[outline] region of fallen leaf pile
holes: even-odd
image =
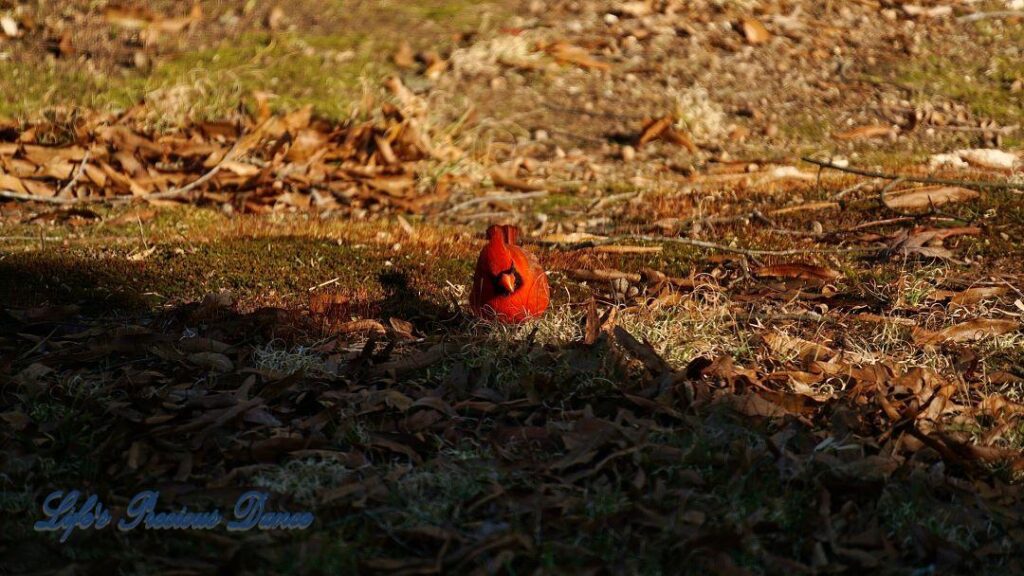
[[[189,201],[226,204],[245,212],[264,212],[281,207],[362,213],[390,206],[417,213],[446,196],[443,183],[426,190],[417,186],[416,163],[438,153],[417,119],[390,105],[384,105],[377,120],[338,125],[315,119],[308,107],[282,116],[274,116],[264,109],[258,118],[245,118],[235,122],[199,122],[173,133],[148,133],[132,128],[131,112],[119,117],[97,115],[76,119],[70,128],[44,124],[23,126],[8,123],[0,132],[0,196],[12,199],[28,199],[61,205],[134,199],[155,202]]]

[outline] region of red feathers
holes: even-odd
[[[519,323],[540,315],[546,310],[549,300],[549,288],[545,272],[536,258],[517,245],[518,229],[513,226],[491,225],[487,231],[488,243],[481,252],[477,264],[470,299],[471,308],[478,316],[507,323]]]

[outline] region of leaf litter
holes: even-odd
[[[266,566],[341,566],[349,570],[421,573],[510,570],[635,573],[691,567],[694,573],[814,573],[852,571],[1020,571],[1021,509],[1020,275],[956,268],[1009,227],[971,212],[991,200],[966,188],[946,186],[882,194],[872,185],[848,192],[778,159],[734,160],[716,150],[723,109],[691,91],[679,99],[688,105],[630,119],[633,154],[702,154],[696,163],[651,162],[666,175],[679,175],[679,190],[646,198],[630,191],[619,201],[595,189],[601,165],[578,154],[552,161],[513,161],[482,173],[510,194],[472,197],[527,225],[566,300],[538,325],[509,329],[476,325],[457,301],[412,302],[418,315],[401,317],[332,276],[301,283],[302,299],[276,309],[240,303],[220,293],[122,318],[74,306],[4,304],[0,312],[0,364],[5,478],[26,489],[7,502],[18,514],[30,514],[44,491],[72,478],[114,497],[116,513],[134,490],[159,485],[175,505],[226,506],[245,488],[267,488],[281,506],[313,506],[321,525],[310,534],[268,534],[257,540],[218,534],[192,555],[196,571],[256,570]],[[422,120],[426,102],[396,78],[389,83],[397,105],[384,105],[372,120],[330,124],[303,110],[275,117],[263,105],[250,117],[186,125],[178,133],[156,134],[134,125],[132,115],[82,117],[57,141],[51,124],[24,125],[2,131],[3,189],[53,204],[134,201],[212,204],[236,214],[294,210],[359,215],[434,214],[450,203],[458,177],[422,178],[448,152]],[[540,55],[600,77],[617,73],[616,51],[579,37],[540,44],[502,38],[507,55],[452,54],[454,72],[534,71]],[[722,47],[740,51],[739,40],[763,50],[799,31],[799,14],[746,14],[745,3],[729,4]],[[554,191],[564,174],[589,187],[587,205],[533,220],[513,206],[527,194]],[[607,13],[642,28],[676,18],[676,2],[626,2]],[[54,566],[64,560],[16,524],[8,551],[17,567],[50,555]],[[112,12],[119,25],[147,29],[190,25],[143,11]],[[434,224],[411,216],[399,220],[401,241],[433,252],[439,244],[420,239]],[[893,136],[903,130],[867,123],[835,137],[850,142]],[[151,558],[173,558],[170,538],[141,536],[131,542]],[[978,166],[1010,167],[1006,155],[962,154]],[[125,258],[142,267],[164,253],[145,246]],[[810,252],[820,244],[835,249],[867,247],[863,255]],[[779,237],[805,239],[781,247],[796,254],[771,254]],[[693,117],[697,104],[714,108],[716,121]],[[402,48],[395,59],[414,70],[417,56]],[[457,293],[456,271],[437,274]],[[680,254],[671,238],[696,241]],[[670,36],[694,34],[686,22]],[[893,219],[885,210],[916,210]]]

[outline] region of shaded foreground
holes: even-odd
[[[167,239],[163,221],[130,209],[101,213],[107,232],[88,223],[69,246],[12,246],[1,263],[2,324],[5,560],[15,573],[73,566],[77,571],[254,571],[578,571],[727,573],[825,573],[842,570],[1010,573],[1020,570],[1021,534],[1021,346],[1014,306],[1020,277],[1006,275],[968,280],[941,260],[840,253],[831,266],[694,252],[560,248],[541,250],[557,295],[553,311],[537,324],[511,329],[480,324],[465,315],[463,293],[476,245],[472,236],[451,235],[416,220],[413,238],[398,223],[379,226],[293,217],[274,227],[251,218],[229,225],[201,210],[171,213],[170,226],[190,225],[198,236],[181,243]],[[46,493],[72,487],[97,494],[118,512],[138,490],[158,489],[167,508],[227,509],[245,489],[262,489],[274,494],[272,509],[313,510],[318,520],[308,532],[75,532],[65,545],[30,531]],[[718,237],[757,238],[756,223],[733,222],[718,230]],[[967,237],[950,248],[978,259],[998,258]],[[112,236],[121,220],[136,220],[143,237]]]
[[[770,3],[752,14],[745,2],[551,2],[430,50],[445,26],[399,47],[397,28],[420,14],[365,25],[378,31],[367,44],[316,28],[318,3],[305,3],[272,21],[269,5],[250,13],[247,3],[206,3],[181,38],[224,37],[202,51],[168,33],[147,45],[155,66],[124,75],[125,82],[173,88],[180,69],[245,76],[210,92],[177,89],[99,113],[53,109],[51,121],[0,123],[0,571],[95,573],[599,572],[656,574],[1019,573],[1024,543],[1020,482],[1024,468],[1024,292],[1018,110],[1020,21],[927,17],[873,3]],[[139,490],[160,490],[164,509],[227,510],[246,489],[269,491],[273,509],[312,510],[317,522],[306,531],[75,531],[67,543],[31,531],[49,491],[74,488],[98,495],[119,514]],[[550,273],[552,311],[537,323],[517,328],[484,325],[467,315],[466,291],[484,222],[515,221]],[[83,17],[101,31],[85,58],[110,71],[138,43],[122,12],[86,8]],[[808,155],[921,178],[1013,182],[1018,191],[961,184],[936,186],[815,169],[799,158]],[[354,107],[353,69],[373,60],[372,77],[402,73]],[[55,101],[74,104],[108,99],[63,82]],[[284,70],[310,70],[266,95],[263,80]],[[168,22],[171,7],[134,15],[152,32]],[[75,51],[60,55],[55,74],[78,73]],[[17,40],[41,48],[50,21]],[[43,55],[21,50],[25,68],[45,65]],[[984,46],[988,61],[952,47]],[[787,105],[765,105],[784,91]],[[956,14],[989,8],[972,2]],[[458,11],[459,2],[426,4]]]

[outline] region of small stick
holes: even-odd
[[[883,207],[887,208],[894,212],[900,216],[906,216],[913,217],[913,214],[906,213],[894,208],[890,208],[886,201],[886,194],[907,180],[901,177],[890,181],[879,191],[879,201]]]
[[[76,198],[64,198],[20,193],[8,190],[0,190],[0,198],[5,198],[14,200],[29,201],[62,205],[75,203],[79,200]]]
[[[318,289],[337,283],[340,279],[340,277],[335,277],[335,278],[323,282],[315,286],[309,288],[308,291],[311,292]]]
[[[856,191],[870,184],[870,181],[862,181],[846,188],[835,194],[831,198],[831,200],[838,200],[842,198],[848,194]]]
[[[885,249],[881,247],[817,248],[778,250],[764,250],[733,247],[695,239],[679,237],[661,237],[646,235],[622,235],[608,238],[612,241],[623,241],[669,242],[713,250],[736,253],[751,256],[789,256],[809,254],[872,253]]]
[[[802,161],[817,165],[822,168],[828,168],[848,173],[869,177],[891,180],[901,179],[905,181],[930,184],[972,187],[999,190],[1024,190],[1024,183],[979,181],[948,179],[886,173],[837,165],[830,162],[818,160],[807,157],[801,157]]]
[[[242,139],[240,136],[232,147],[217,164],[207,172],[192,182],[184,186],[167,190],[162,192],[152,193],[139,197],[146,200],[153,199],[165,199],[174,198],[185,195],[214,177],[222,168],[224,163],[232,159]]]
[[[84,154],[81,162],[72,177],[58,192],[56,196],[61,197],[73,187],[80,179],[84,172],[87,163],[90,157],[90,151],[87,150]]]

